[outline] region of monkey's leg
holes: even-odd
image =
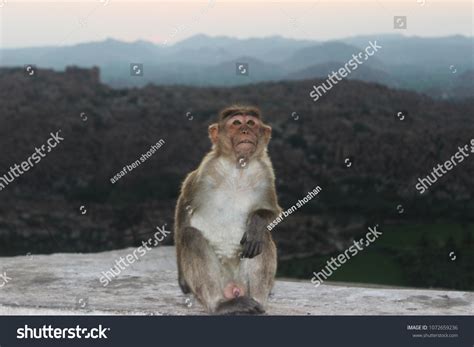
[[[181,257],[178,251],[178,281],[180,288],[184,294],[189,294],[191,291],[182,273],[181,266]]]
[[[277,267],[277,254],[275,245],[271,238],[270,232],[266,231],[262,245],[262,253],[251,259],[245,258],[241,260],[239,272],[240,279],[246,286],[247,291],[246,295],[254,299],[264,307],[266,305],[268,297],[273,286]]]
[[[221,303],[217,308],[217,312],[223,314],[257,314],[265,312],[264,308],[273,285],[276,271],[277,263],[276,247],[271,239],[270,233],[266,232],[262,239],[261,246],[261,253],[251,259],[241,259],[238,268],[237,279],[226,286],[226,290],[230,288],[230,293],[234,294],[235,298]],[[239,287],[241,283],[243,287]],[[242,292],[243,296],[239,296]]]
[[[198,229],[191,227],[187,227],[181,232],[179,264],[180,264],[181,277],[196,297],[210,312],[214,312],[219,303],[224,299],[224,288],[223,284],[224,276],[219,260],[214,251],[202,234]]]

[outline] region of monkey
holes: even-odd
[[[268,154],[267,149],[271,136],[272,128],[263,122],[261,111],[257,107],[244,105],[232,105],[219,112],[217,122],[208,126],[208,134],[213,147],[204,157],[197,169],[188,174],[183,183],[176,207],[174,231],[177,260],[179,286],[184,294],[192,293],[210,314],[263,314],[274,283],[277,267],[277,255],[276,246],[266,226],[278,216],[282,210],[278,203],[274,170]]]

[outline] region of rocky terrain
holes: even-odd
[[[0,315],[203,315],[207,314],[203,307],[190,296],[183,295],[179,289],[173,247],[157,247],[126,269],[106,287],[102,286],[99,281],[100,274],[113,265],[114,261],[131,253],[134,249],[129,249],[91,254],[57,254],[45,256],[37,255],[7,258],[0,258],[2,267],[11,279],[0,290]],[[346,285],[334,283],[321,285],[317,289],[308,281],[290,281],[282,279],[277,281],[270,297],[267,311],[267,315],[467,315],[472,313],[474,293],[455,291],[420,290],[408,288],[395,288]]]
[[[474,98],[457,101],[436,101],[424,95],[359,81],[343,81],[314,103],[309,96],[312,86],[323,81],[315,80],[262,83],[231,88],[146,85],[142,88],[114,89],[100,83],[100,70],[69,67],[64,73],[41,69],[32,77],[20,68],[0,68],[0,176],[12,166],[25,160],[54,132],[61,128],[64,140],[39,163],[0,192],[0,256],[34,253],[99,251],[133,246],[151,237],[157,225],[172,230],[174,208],[180,184],[187,173],[196,167],[210,146],[206,126],[213,121],[219,109],[236,102],[255,104],[262,109],[266,120],[274,129],[269,151],[276,171],[278,195],[283,208],[289,208],[319,184],[323,192],[273,230],[282,258],[298,255],[327,254],[341,249],[367,226],[377,223],[386,225],[443,221],[472,223],[474,215],[473,181],[474,156],[447,174],[422,197],[414,188],[418,178],[426,176],[434,166],[447,160],[462,146],[474,138]],[[109,180],[127,165],[135,161],[161,139],[166,142],[151,158],[113,185]],[[404,204],[403,218],[397,211],[397,204]],[[172,244],[172,236],[164,242]]]

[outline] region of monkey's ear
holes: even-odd
[[[264,137],[267,144],[269,142],[271,138],[272,130],[271,126],[265,125],[263,125],[263,129]]]
[[[218,139],[218,124],[216,123],[212,124],[208,127],[208,129],[209,137],[212,143],[212,144],[216,144]]]

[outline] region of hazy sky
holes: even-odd
[[[140,39],[160,43],[167,41],[172,43],[199,33],[230,36],[242,38],[280,35],[285,37],[324,40],[364,34],[385,33],[400,33],[411,36],[443,36],[457,34],[472,36],[474,8],[471,0],[456,1],[448,0],[411,0],[391,1],[387,0],[345,1],[232,1],[223,0],[199,1],[133,1],[105,0],[75,1],[30,1],[0,0],[0,47],[22,47],[46,45],[62,45],[101,40],[109,37],[127,41]],[[407,16],[407,30],[394,29],[394,16]]]

